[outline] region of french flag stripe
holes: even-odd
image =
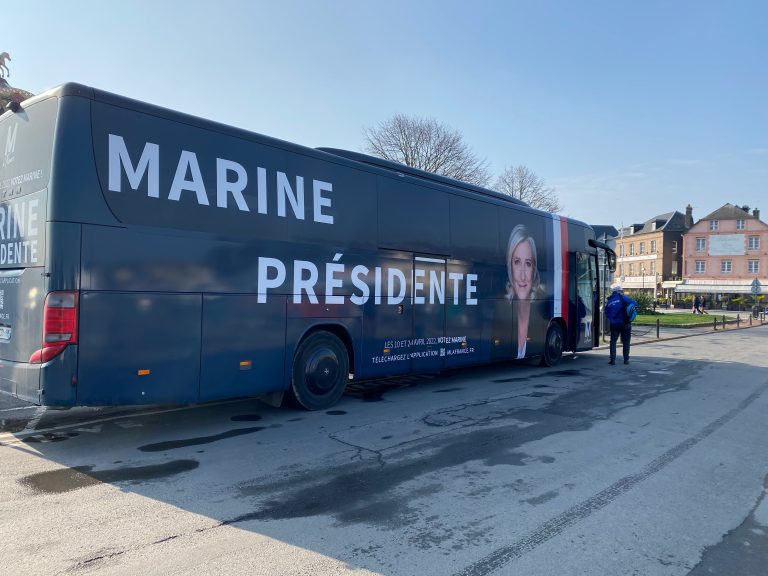
[[[567,219],[553,214],[554,268],[554,308],[553,313],[554,317],[561,317],[568,323],[568,274],[569,270],[568,259],[568,238]]]
[[[554,317],[558,317],[562,315],[562,261],[561,234],[560,217],[553,214],[553,240],[554,262],[554,285],[553,289],[554,299],[554,306],[553,313]]]

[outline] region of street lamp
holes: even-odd
[[[644,266],[641,266],[642,285],[642,290],[644,293],[645,275],[645,270]]]

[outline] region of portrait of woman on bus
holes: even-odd
[[[517,347],[514,352],[517,359],[525,358],[531,320],[532,303],[537,298],[540,286],[540,278],[537,266],[537,253],[535,241],[524,224],[518,224],[513,229],[510,235],[507,251],[507,264],[508,280],[506,288],[506,296],[513,306],[516,329],[514,335]]]

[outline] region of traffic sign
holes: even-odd
[[[751,293],[756,294],[762,293],[761,292],[761,284],[757,278],[755,278],[751,284]]]

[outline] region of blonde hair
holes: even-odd
[[[511,301],[517,299],[513,287],[512,255],[517,247],[521,242],[528,242],[531,249],[533,261],[533,273],[531,281],[531,294],[530,299],[534,300],[540,287],[540,277],[537,262],[537,254],[536,245],[533,237],[529,234],[526,226],[522,224],[517,224],[510,234],[506,256],[506,261],[508,276],[508,281],[506,285],[506,298]]]

